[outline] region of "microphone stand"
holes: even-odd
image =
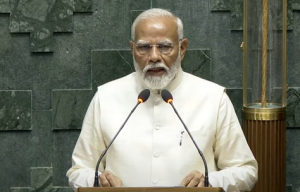
[[[204,185],[205,187],[209,187],[209,180],[208,173],[207,169],[208,171],[207,163],[204,156],[202,152],[199,148],[194,139],[189,131],[187,127],[183,121],[175,108],[173,104],[173,102],[169,102],[176,114],[182,123],[185,129],[193,142],[197,149],[203,161],[205,168],[205,178]]]
[[[120,128],[109,144],[106,149],[102,152],[101,156],[100,156],[96,166],[95,173],[94,187],[99,187],[99,176],[98,171],[100,163],[102,159],[114,141],[120,132],[121,131],[128,120],[129,118],[135,110],[137,107],[141,102],[139,100],[138,102],[135,106],[131,111],[128,116],[124,122],[121,126]]]
[[[148,89],[144,89],[143,92],[142,90],[138,96],[138,101],[134,108],[133,108],[124,122],[121,126],[120,128],[111,141],[108,145],[106,149],[104,150],[99,158],[96,166],[95,173],[94,187],[99,187],[99,176],[98,171],[100,163],[102,159],[114,141],[120,132],[123,128],[126,123],[139,104],[143,103],[143,102],[147,101],[150,95],[150,90]]]

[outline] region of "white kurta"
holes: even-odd
[[[177,186],[178,186],[184,177],[194,170],[204,173],[203,161],[186,131],[171,106],[162,100],[160,94],[152,92],[149,98],[145,103],[140,104],[130,118],[127,123],[114,142],[101,163],[99,171],[108,170],[120,178],[124,187]],[[225,191],[244,191],[251,190],[257,179],[257,162],[248,146],[231,102],[225,92],[223,87],[181,71],[178,76],[167,89],[172,93],[174,99],[173,103],[206,158],[208,166],[210,184],[214,187],[223,187]],[[78,186],[86,187],[93,186],[96,164],[100,155],[119,129],[137,102],[137,96],[143,90],[143,86],[137,73],[133,73],[125,77],[100,86],[89,107],[84,120],[82,130],[72,156],[72,166],[67,173],[70,185],[75,191]]]

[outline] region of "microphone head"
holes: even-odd
[[[173,102],[173,98],[171,94],[168,90],[164,89],[161,91],[161,95],[163,99],[166,103],[172,103]]]
[[[148,89],[144,89],[143,92],[142,90],[138,96],[138,102],[141,103],[146,102],[150,95],[150,90]]]

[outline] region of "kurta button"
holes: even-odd
[[[160,156],[160,152],[158,151],[154,151],[154,157],[159,157]]]
[[[153,178],[152,181],[153,184],[157,184],[158,183],[158,179],[157,178]]]
[[[155,128],[157,130],[158,130],[162,127],[160,125],[156,125]]]

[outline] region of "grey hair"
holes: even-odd
[[[134,42],[135,38],[135,29],[137,24],[144,20],[154,20],[161,17],[167,17],[174,18],[174,20],[177,24],[178,29],[178,33],[179,39],[182,39],[183,37],[183,24],[180,18],[177,17],[170,12],[164,9],[156,8],[152,8],[141,13],[134,21],[132,25],[131,32],[131,37]]]

